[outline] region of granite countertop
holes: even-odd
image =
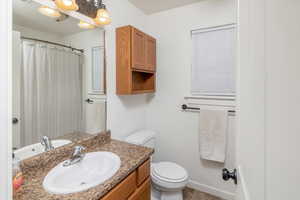
[[[23,161],[22,166],[23,174],[24,172],[25,183],[20,190],[18,190],[14,196],[14,200],[99,200],[113,188],[124,179],[140,165],[150,157],[154,151],[153,149],[130,144],[116,140],[110,139],[110,133],[105,133],[85,139],[77,143],[58,148],[54,150]],[[44,190],[42,184],[44,178],[51,169],[64,160],[68,159],[75,145],[81,145],[86,147],[86,152],[108,151],[117,154],[121,160],[121,166],[117,173],[113,177],[106,181],[104,183],[83,192],[76,193],[65,195],[56,195],[50,194]]]
[[[92,134],[81,132],[72,132],[74,133],[69,133],[59,137],[52,139],[55,140],[61,139],[64,140],[69,140],[73,142],[78,142],[84,139],[85,138],[87,138],[93,136]]]

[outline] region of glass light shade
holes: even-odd
[[[78,24],[79,27],[83,29],[93,29],[96,27],[93,25],[88,23],[81,20],[80,21]]]
[[[46,6],[43,6],[39,7],[38,11],[42,14],[48,16],[48,17],[57,18],[61,16],[60,12],[54,9],[50,8]]]
[[[76,0],[55,0],[55,3],[57,7],[63,10],[72,11],[77,11],[79,8],[78,3],[77,5]]]
[[[111,23],[111,19],[109,15],[109,14],[106,9],[102,8],[100,9],[98,9],[96,18],[94,20],[96,24],[101,25],[107,25]]]

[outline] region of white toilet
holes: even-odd
[[[163,162],[155,163],[151,162],[151,169],[152,191],[152,195],[151,200],[183,200],[182,190],[187,184],[189,178],[186,170],[182,167],[175,163],[169,162]],[[155,149],[155,144],[156,134],[154,131],[146,130],[141,130],[136,132],[135,132],[126,138],[126,142],[138,145],[149,147]]]

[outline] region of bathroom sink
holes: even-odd
[[[110,178],[119,170],[121,163],[120,158],[116,154],[109,152],[95,152],[91,153],[87,153],[82,161],[78,163],[68,166],[64,166],[65,161],[59,164],[48,173],[43,182],[43,186],[46,191],[52,194],[67,194],[84,191],[88,189],[96,186],[102,183]]]
[[[37,143],[35,144],[29,145],[14,151],[15,156],[21,160],[23,160],[36,155],[40,154],[44,152],[44,147],[41,143]],[[71,143],[71,141],[67,140],[53,140],[51,141],[54,148],[60,147]]]

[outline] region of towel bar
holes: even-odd
[[[200,108],[193,107],[189,107],[185,104],[184,104],[180,107],[184,110],[200,110]],[[235,110],[228,110],[229,113],[235,113]]]

